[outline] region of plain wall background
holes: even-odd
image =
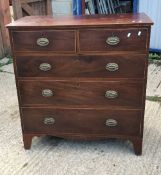
[[[56,15],[72,15],[72,0],[52,0],[52,5],[53,13],[54,17]]]

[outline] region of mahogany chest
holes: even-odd
[[[14,61],[14,66],[19,103],[24,145],[25,149],[30,149],[33,136],[39,136],[50,135],[64,138],[84,140],[90,140],[112,138],[126,139],[131,141],[134,146],[135,154],[140,155],[142,151],[142,147],[144,116],[145,101],[147,74],[148,52],[149,46],[150,30],[152,22],[146,15],[141,14],[133,14],[85,16],[57,17],[32,16],[22,18],[8,25]]]

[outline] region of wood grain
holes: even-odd
[[[128,13],[129,14],[124,14],[104,15],[94,15],[74,16],[59,16],[55,17],[49,16],[28,16],[18,20],[8,25],[9,28],[35,28],[47,28],[49,29],[54,27],[55,28],[57,27],[62,28],[66,27],[71,28],[69,27],[78,28],[84,27],[86,28],[90,26],[97,27],[107,27],[111,26],[116,27],[122,26],[126,27],[133,26],[148,26],[153,24],[153,23],[149,17],[143,13],[132,14]]]
[[[134,51],[132,50],[139,51],[143,51],[147,50],[147,44],[146,40],[147,36],[147,29],[145,28],[137,28],[129,29],[131,28],[126,29],[122,29],[121,28],[117,29],[97,29],[89,30],[83,29],[85,30],[80,30],[79,34],[80,46],[80,52],[84,52],[89,51],[93,52],[100,51]],[[109,37],[113,37],[111,36],[117,36],[120,40],[120,42],[116,45],[110,46],[112,45],[107,44],[106,41]],[[138,32],[140,31],[141,32],[141,36],[138,36]],[[128,36],[129,32],[131,34],[129,38]]]
[[[145,67],[146,55],[142,54],[110,54],[108,55],[97,56],[93,55],[83,55],[77,56],[73,55],[67,56],[62,55],[44,56],[18,56],[16,57],[17,67],[17,72],[19,77],[50,77],[57,78],[55,77],[68,78],[72,77],[93,78],[136,78],[143,79],[145,75],[144,74]],[[118,64],[119,68],[118,70],[114,71],[110,71],[106,69],[106,65],[110,63],[114,63]],[[51,70],[47,71],[43,71],[39,69],[39,68],[42,63],[47,63],[51,65]]]
[[[23,17],[23,14],[21,4],[21,0],[12,0],[12,4],[13,10],[14,20],[16,20]]]
[[[21,103],[23,106],[34,105],[58,105],[67,106],[74,105],[72,106],[79,105],[87,106],[89,107],[93,105],[100,107],[104,106],[104,107],[108,106],[113,107],[125,107],[140,108],[142,105],[142,93],[143,81],[129,81],[127,84],[122,81],[110,81],[100,82],[102,81],[94,82],[90,81],[90,82],[77,81],[73,82],[69,81],[18,81],[21,99]],[[105,96],[106,91],[111,90],[117,91],[119,95],[116,99],[107,99]],[[45,89],[49,89],[53,91],[54,95],[51,97],[43,97],[41,91]]]
[[[79,109],[66,109],[62,110],[49,108],[43,108],[43,110],[41,110],[34,108],[22,108],[22,116],[24,124],[24,129],[27,133],[31,133],[33,132],[38,133],[49,134],[54,135],[54,133],[67,133],[72,135],[72,133],[75,134],[95,134],[99,135],[103,134],[110,135],[110,134],[115,135],[129,135],[133,136],[140,135],[140,131],[139,122],[140,124],[141,111],[129,110],[115,110],[117,111],[111,110]],[[109,119],[114,119],[118,122],[118,126],[112,127],[106,126],[106,120]],[[44,124],[44,119],[48,117],[53,118],[55,119],[55,123],[50,125],[48,125]]]
[[[5,54],[3,44],[2,45],[3,42],[1,30],[0,31],[0,58],[3,58]]]
[[[50,31],[46,30],[41,30],[43,31],[24,31],[19,32],[16,31],[12,33],[13,41],[14,45],[13,46],[15,51],[41,51],[39,52],[46,51],[51,51],[60,52],[62,51],[75,52],[76,48],[75,43],[75,31],[68,30],[64,31],[60,30],[59,31],[55,30]],[[43,47],[37,45],[37,39],[39,39],[40,38],[46,38],[49,40],[49,44],[47,46]]]
[[[14,15],[14,19],[16,20],[22,18],[23,16],[34,15],[52,15],[51,2],[51,0],[12,0],[12,3]]]

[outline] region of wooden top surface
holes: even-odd
[[[143,13],[137,13],[135,14],[130,13],[126,14],[122,14],[106,15],[92,15],[72,16],[60,16],[56,17],[48,16],[27,16],[20,19],[8,25],[6,26],[10,28],[24,27],[22,28],[36,27],[40,28],[47,27],[66,27],[93,26],[106,26],[119,25],[123,25],[127,26],[128,25],[133,26],[148,25],[152,25],[153,23],[149,17]]]

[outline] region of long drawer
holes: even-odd
[[[148,47],[147,38],[147,33],[148,35],[147,29],[141,28],[129,28],[124,29],[120,28],[121,29],[83,29],[79,31],[79,36],[80,52],[87,52],[91,51],[93,52],[104,51],[102,52],[111,51],[138,51],[136,52],[142,51],[146,52]]]
[[[14,51],[33,51],[33,52],[37,51],[41,52],[43,51],[62,52],[69,52],[74,53],[76,50],[76,35],[74,30],[39,30],[37,31],[16,31],[12,32],[13,43],[13,47]]]
[[[40,108],[21,108],[22,114],[23,128],[25,133],[36,133],[51,134],[58,133],[58,134],[62,133],[85,134],[95,134],[100,135],[98,134],[115,135],[140,135],[141,111],[139,110],[107,110],[85,109],[62,109],[44,108],[38,109]]]
[[[142,54],[121,54],[123,55],[113,54],[115,55],[93,56],[95,55],[79,56],[61,56],[57,55],[53,56],[17,56],[16,58],[17,68],[17,72],[18,76],[23,77],[70,77],[103,78],[144,78],[145,69],[146,55]]]
[[[37,80],[29,81],[22,81],[22,80],[18,82],[20,98],[21,103],[23,106],[28,105],[59,105],[63,106],[63,105],[67,106],[71,105],[74,106],[78,105],[83,106],[89,106],[122,107],[126,107],[141,108],[142,104],[143,82],[141,81],[88,81],[90,82],[82,81],[48,81],[41,81]]]

